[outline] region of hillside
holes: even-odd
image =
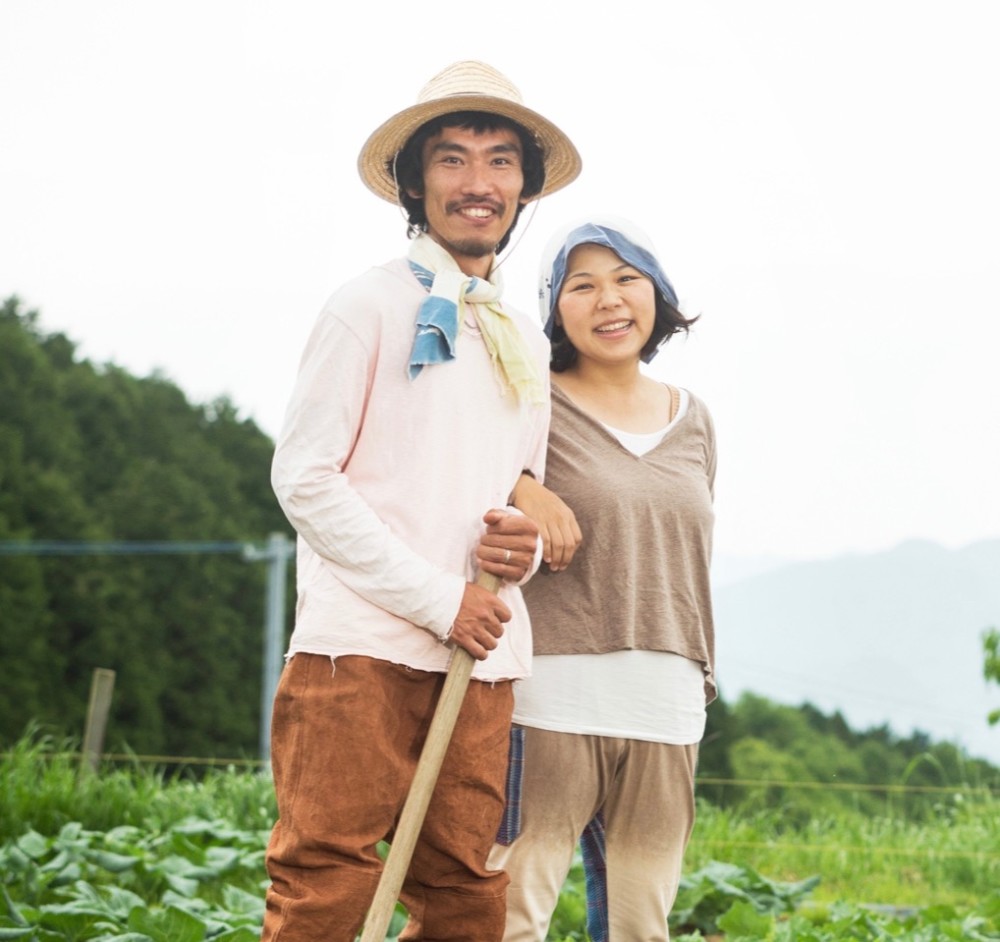
[[[199,406],[164,376],[134,377],[119,367],[80,359],[70,338],[40,331],[36,316],[12,298],[0,304],[0,656],[4,674],[0,689],[0,744],[14,743],[31,723],[49,732],[76,734],[82,728],[93,669],[102,667],[117,672],[107,743],[112,752],[128,747],[139,753],[237,756],[253,752],[259,740],[264,567],[243,558],[241,549],[287,527],[267,479],[273,442],[225,398]],[[156,543],[176,544],[169,552],[157,553],[136,547]],[[122,552],[108,552],[107,544],[121,544]]]
[[[782,704],[810,703],[827,713],[838,709],[854,729],[885,725],[904,737],[916,731],[960,744],[972,755],[1000,763],[1000,727],[989,727],[985,715],[1000,702],[1000,689],[984,681],[981,636],[985,627],[1000,626],[1000,540],[990,540],[953,551],[928,542],[910,541],[886,552],[790,564],[773,563],[774,568],[739,578],[740,564],[721,560],[716,579],[717,657],[721,694],[729,702],[747,689]],[[743,564],[742,571],[753,573],[753,565]]]

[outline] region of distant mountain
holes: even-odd
[[[935,739],[959,743],[971,755],[1000,763],[1000,727],[989,727],[986,714],[1000,704],[1000,687],[984,680],[981,634],[987,627],[1000,627],[1000,540],[990,540],[952,551],[929,542],[911,541],[883,553],[786,564],[774,560],[748,564],[741,577],[738,563],[730,560],[714,571],[717,636],[717,669],[721,695],[732,702],[744,691],[752,691],[777,702],[797,705],[807,701],[827,713],[838,709],[856,731],[887,724],[895,734],[907,736],[918,729]]]

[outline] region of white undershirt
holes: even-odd
[[[706,719],[703,669],[697,662],[673,653],[641,650],[624,650],[604,654],[534,655],[531,677],[515,682],[515,723],[560,732],[596,735],[675,744],[693,744],[703,739]],[[657,445],[688,408],[689,396],[682,388],[678,413],[668,426],[654,433],[634,434],[604,426],[628,449],[639,456]]]

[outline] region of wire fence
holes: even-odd
[[[773,853],[793,853],[838,854],[927,859],[975,860],[984,863],[1000,863],[1000,851],[959,850],[921,847],[893,847],[871,844],[850,845],[833,843],[825,844],[778,841],[773,840],[759,841],[704,839],[700,842],[707,847],[721,847]]]
[[[729,811],[719,810],[700,817],[691,844],[719,859],[739,860],[757,867],[822,867],[827,874],[878,860],[922,869],[933,868],[974,867],[979,873],[1000,874],[1000,843],[980,834],[965,847],[960,839],[950,846],[942,841],[930,846],[915,837],[922,825],[914,824],[918,831],[903,829],[865,841],[866,827],[851,825],[845,830],[840,828],[834,815],[827,831],[821,824],[818,830],[772,820],[766,811],[763,822],[752,814],[746,820],[737,803]],[[955,801],[966,802],[978,821],[1000,819],[1000,808],[993,808],[1000,798],[998,786],[961,784],[949,785],[731,778],[696,776],[696,786],[721,786],[743,791],[776,788],[805,792],[826,791],[867,793],[887,796],[939,796]],[[158,770],[235,770],[241,774],[266,776],[270,762],[259,758],[106,752],[99,754],[100,766],[115,765]],[[87,754],[76,750],[53,750],[34,754],[36,759],[79,763]],[[0,760],[18,759],[17,752],[0,752]],[[941,821],[929,824],[928,834],[936,834]],[[904,812],[900,821],[910,821],[909,815]],[[722,816],[713,823],[714,813]]]
[[[980,784],[935,785],[896,783],[868,783],[837,781],[726,778],[709,776],[696,776],[696,786],[727,786],[743,788],[783,788],[795,790],[806,790],[906,794],[929,794],[974,796],[1000,799],[1000,785]],[[155,754],[119,753],[105,752],[96,757],[102,762],[137,765],[192,767],[240,768],[266,770],[271,763],[267,759],[247,757],[214,757]],[[70,750],[44,753],[46,758],[80,760],[83,756],[83,752]],[[2,751],[0,759],[10,758],[15,754]]]

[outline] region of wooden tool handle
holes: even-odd
[[[414,776],[361,937],[361,942],[384,942],[441,767],[476,661],[464,648],[456,647],[415,772]],[[476,583],[497,595],[502,582],[499,577],[486,573],[480,573]]]

